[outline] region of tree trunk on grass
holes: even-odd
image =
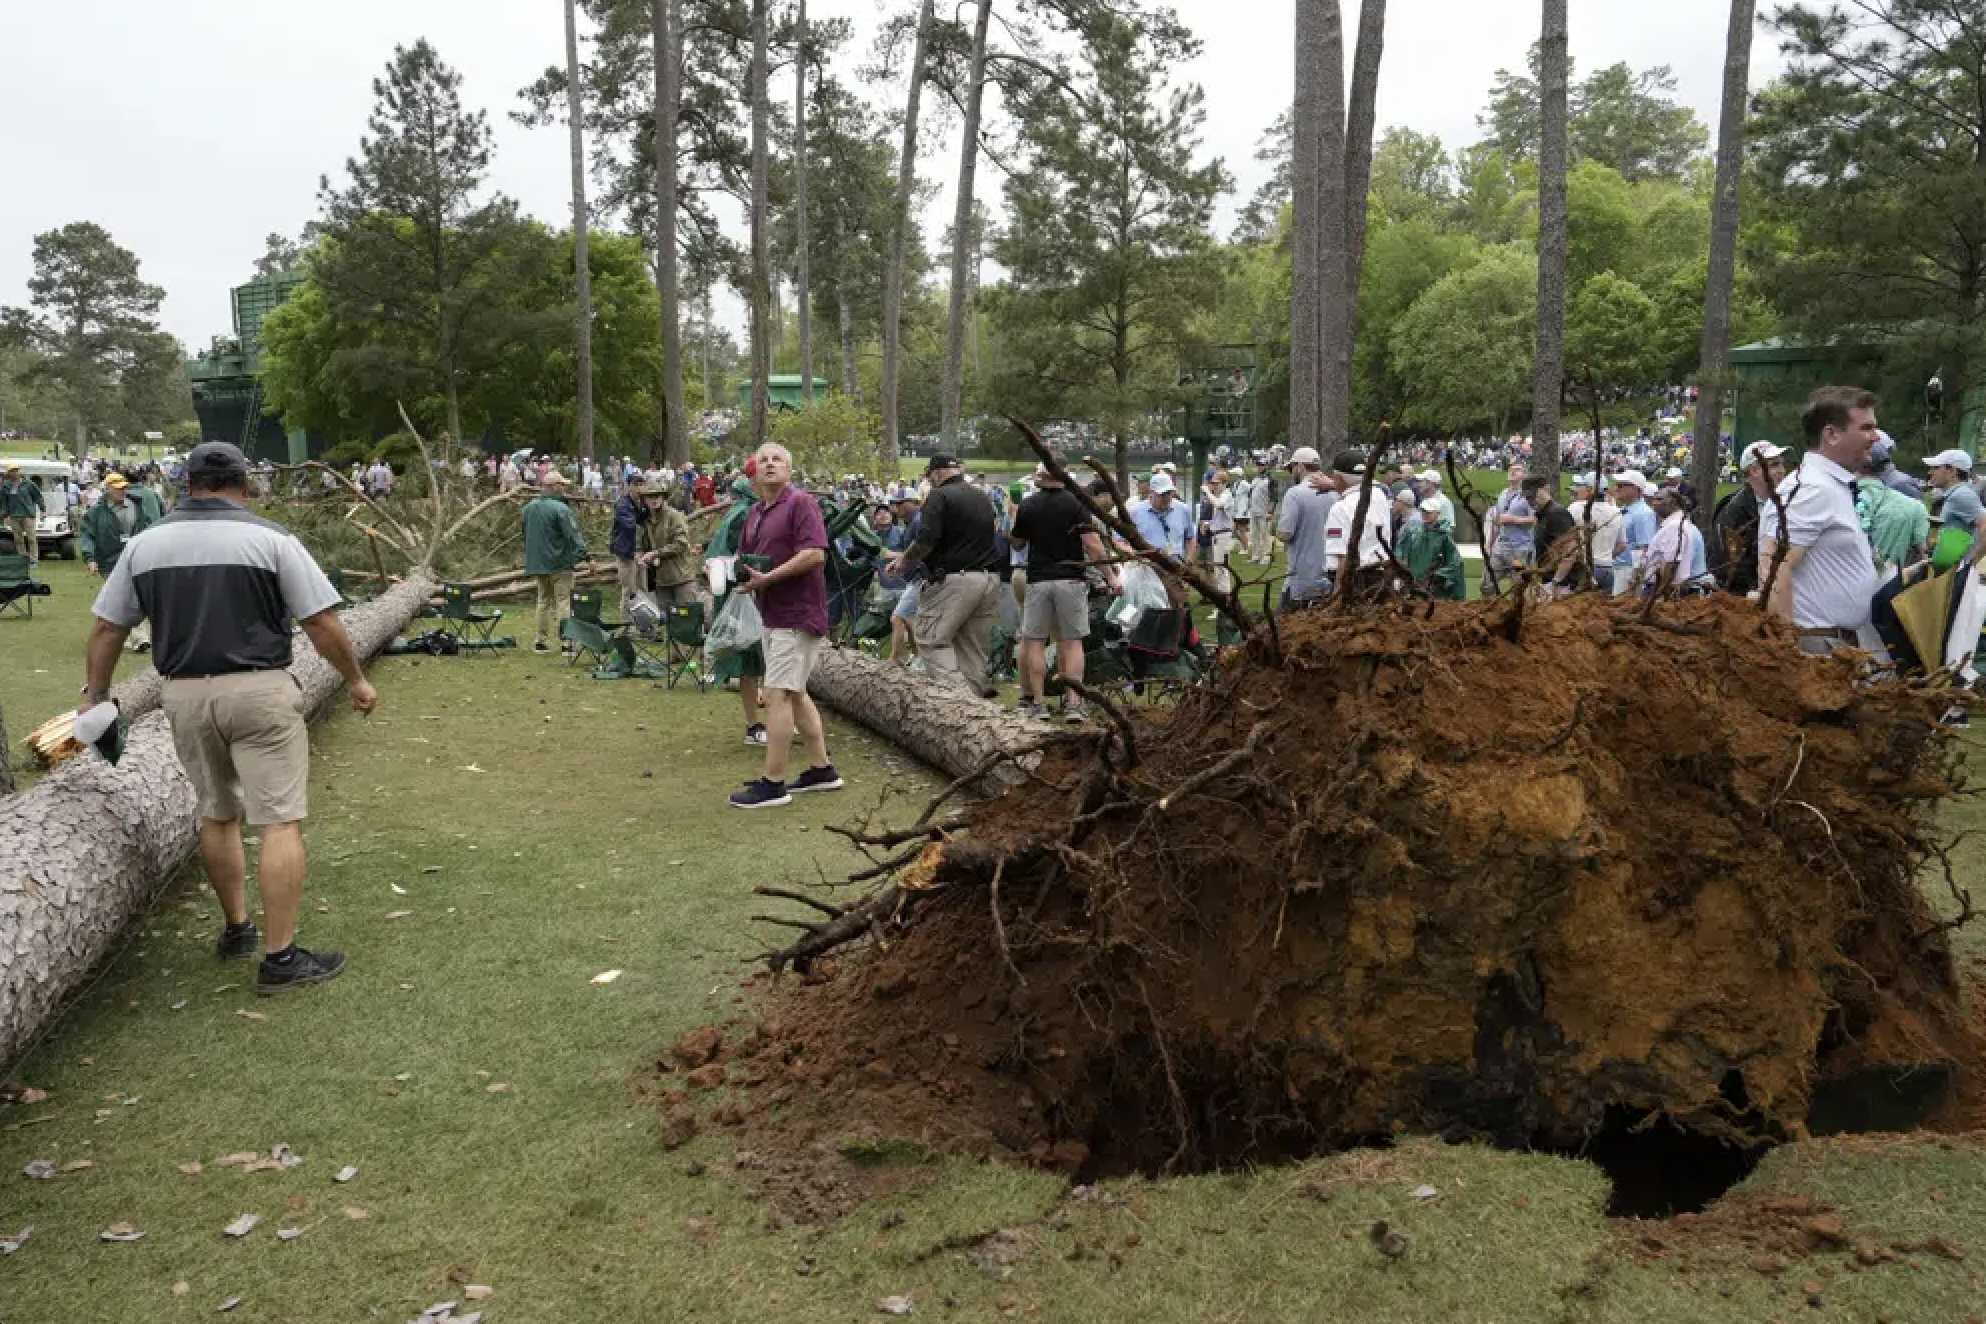
[[[194,792],[175,755],[155,684],[131,690],[142,705],[122,758],[114,767],[91,753],[69,761],[26,792],[0,805],[0,1066],[15,1061],[113,948],[119,935],[188,857],[197,844],[198,822]],[[437,583],[417,576],[374,601],[342,614],[357,654],[371,658],[412,619]],[[300,635],[292,671],[302,689],[306,710],[315,715],[343,684]]]
[[[1730,313],[1740,216],[1739,197],[1743,157],[1754,0],[1733,0],[1728,35],[1717,152],[1700,368],[1691,477],[1700,498],[1695,516],[1706,537],[1712,536],[1717,485],[1722,469],[1721,415],[1730,343]]]
[[[1049,734],[1054,728],[1046,722],[1017,720],[1013,713],[945,682],[915,676],[894,665],[851,650],[826,649],[810,681],[809,693],[816,701],[857,722],[953,777],[963,777],[1003,750],[1012,750]],[[1021,780],[1023,775],[1008,765],[988,774],[985,789],[992,791]]]

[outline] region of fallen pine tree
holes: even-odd
[[[25,792],[0,800],[0,1064],[13,1061],[112,949],[120,932],[189,857],[197,844],[198,824],[194,793],[177,759],[159,702],[156,672],[118,690],[133,721],[125,752],[115,766],[91,754],[69,760]],[[361,659],[370,659],[416,615],[434,584],[417,575],[378,598],[340,613]],[[307,710],[316,716],[343,684],[335,670],[298,634],[292,671],[301,685]]]
[[[1264,627],[1172,711],[1114,715],[1079,743],[1050,747],[996,798],[888,833],[850,832],[876,855],[868,893],[768,888],[815,911],[770,962],[812,972],[774,993],[760,1026],[729,1046],[761,1119],[797,1099],[809,1118],[1104,1172],[1221,1166],[1337,1147],[1404,1129],[1568,1149],[1655,1120],[1739,1149],[1833,1127],[1915,1124],[1939,1104],[1969,1052],[1947,935],[1972,909],[1954,884],[1950,918],[1933,912],[1917,882],[1945,858],[1935,810],[1962,785],[1957,754],[1937,727],[1950,693],[1893,679],[1863,684],[1849,658],[1810,659],[1751,605],[1719,596],[1644,609],[1589,593],[1555,604],[1337,604]],[[970,741],[995,720],[937,716],[925,686],[863,668],[861,708],[902,728],[953,772],[1007,753]]]

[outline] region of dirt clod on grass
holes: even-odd
[[[898,876],[874,930],[886,941],[812,960],[808,978],[771,991],[761,1024],[715,1052],[752,1101],[751,1124],[863,1129],[1090,1175],[1216,1167],[1340,1148],[1405,1130],[1574,1149],[1608,1128],[1654,1121],[1739,1148],[1860,1125],[1917,1124],[1945,1098],[1967,1048],[1947,936],[1916,882],[1941,849],[1932,811],[1960,786],[1957,756],[1936,728],[1946,697],[1896,680],[1859,685],[1853,660],[1806,658],[1749,604],[1716,597],[1664,605],[1651,617],[1637,605],[1584,595],[1553,605],[1335,609],[1282,618],[1277,639],[1261,632],[1175,708],[1101,723],[1097,739],[1048,751],[1031,779],[979,807]],[[1859,1103],[1905,1073],[1930,1083],[1912,1117],[1862,1117]]]

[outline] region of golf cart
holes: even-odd
[[[66,484],[73,474],[68,462],[37,459],[8,459],[7,464],[18,465],[23,477],[31,478],[39,485],[42,495],[42,510],[37,519],[37,536],[43,558],[75,559],[77,552],[76,532],[67,500]],[[14,547],[11,533],[0,525],[0,552],[19,553],[27,549]]]

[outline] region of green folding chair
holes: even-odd
[[[503,616],[502,609],[479,610],[472,600],[472,590],[465,584],[443,584],[441,592],[443,601],[439,616],[457,628],[451,632],[463,634],[487,646],[494,644],[493,635]]]
[[[708,681],[702,666],[702,655],[705,632],[705,612],[701,602],[671,604],[665,611],[664,637],[667,650],[663,658],[666,686],[672,690],[685,676],[693,680],[700,694],[706,690]]]
[[[627,622],[607,619],[603,615],[603,591],[596,587],[573,589],[568,597],[571,615],[599,627],[610,635],[625,630]]]
[[[32,605],[35,597],[50,595],[52,591],[49,586],[34,579],[30,559],[22,554],[0,555],[0,616],[14,614],[26,619],[32,619]],[[0,751],[0,758],[6,757],[5,751]]]

